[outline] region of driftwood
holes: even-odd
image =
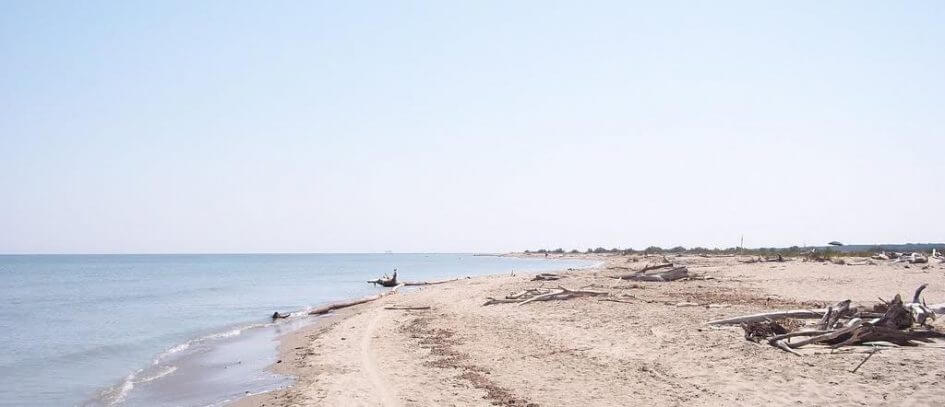
[[[683,266],[684,267],[676,267],[670,270],[647,274],[642,270],[632,274],[628,274],[616,277],[623,280],[639,281],[660,282],[674,281],[685,278],[692,278],[687,268]]]
[[[462,278],[460,278],[432,281],[398,281],[396,269],[391,277],[386,276],[373,280],[368,280],[367,282],[372,284],[379,285],[386,287],[394,287],[398,285],[411,286],[420,286],[441,284],[459,280]]]
[[[514,303],[520,306],[537,301],[542,301],[565,300],[578,297],[587,296],[605,296],[610,294],[608,292],[585,290],[572,290],[560,286],[555,289],[530,289],[517,293],[508,295],[504,298],[500,299],[488,297],[483,306],[506,303]]]
[[[287,318],[291,316],[291,313],[286,313],[274,312],[272,316],[270,317],[274,320],[278,319],[282,319]]]
[[[815,309],[813,310],[794,310],[763,313],[718,320],[710,321],[707,324],[714,325],[736,325],[746,323],[769,321],[775,321],[788,318],[802,318],[813,319],[822,318],[827,311],[826,309]]]
[[[757,341],[767,339],[768,344],[794,354],[799,354],[794,350],[809,345],[823,345],[835,348],[845,346],[861,345],[876,342],[886,342],[903,346],[913,346],[918,342],[927,342],[934,338],[945,338],[945,334],[928,327],[925,321],[935,318],[938,305],[930,307],[921,302],[921,293],[928,286],[924,283],[915,291],[912,302],[904,303],[900,295],[895,295],[892,300],[876,305],[873,311],[865,311],[851,307],[849,300],[840,302],[826,309],[785,311],[744,316],[708,322],[713,325],[740,324],[744,331],[747,339]],[[819,318],[813,329],[807,328],[789,332],[775,321],[783,318]]]
[[[362,304],[376,300],[392,294],[395,294],[399,288],[404,285],[397,285],[388,291],[354,300],[332,304],[320,307],[309,311],[309,315],[321,315],[326,314],[335,310],[349,307]]]
[[[429,310],[432,308],[429,306],[388,306],[383,308],[386,310]]]
[[[560,275],[552,273],[541,273],[537,275],[530,281],[553,281],[565,278],[565,276]]]
[[[673,263],[668,262],[666,263],[655,265],[649,265],[649,264],[645,266],[640,270],[639,269],[638,273],[644,273],[653,270],[661,269],[662,268],[673,267]],[[665,261],[665,256],[664,259]]]
[[[431,281],[412,281],[402,282],[400,283],[406,286],[417,286],[434,285],[446,283],[460,280],[463,278],[456,278],[454,279],[450,279]]]
[[[366,281],[369,283],[386,287],[394,287],[398,285],[397,277],[397,273],[396,268],[393,273],[392,277],[388,277],[385,275],[384,277],[373,280]]]
[[[873,355],[879,351],[880,351],[880,348],[874,348],[866,357],[863,361],[862,361],[853,369],[852,369],[850,373],[856,373],[857,370],[870,359]]]

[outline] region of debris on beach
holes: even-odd
[[[851,306],[851,300],[845,300],[825,309],[807,310],[789,310],[742,316],[708,322],[712,325],[740,325],[745,332],[745,338],[757,342],[765,341],[770,345],[791,353],[799,355],[796,349],[810,345],[821,345],[833,348],[862,345],[913,346],[939,338],[945,338],[945,333],[927,324],[936,318],[936,314],[945,314],[945,303],[929,306],[920,297],[927,284],[922,284],[915,292],[911,302],[905,303],[897,293],[892,300],[879,303],[868,309],[862,306]],[[818,320],[814,324],[802,320]]]
[[[386,273],[383,277],[373,280],[366,281],[369,283],[377,285],[380,285],[384,287],[394,287],[398,285],[397,278],[397,270],[395,269],[392,276],[387,276]]]
[[[664,262],[659,264],[652,265],[650,264],[646,265],[641,269],[629,274],[612,277],[623,280],[651,282],[663,282],[674,281],[684,279],[691,279],[697,276],[690,273],[687,267],[683,266],[677,266],[663,257]],[[623,269],[631,270],[628,267]]]
[[[551,273],[541,273],[533,277],[531,281],[553,281],[561,279],[567,277],[562,275]]]
[[[395,268],[392,276],[388,277],[386,274],[382,277],[374,280],[368,280],[367,283],[378,285],[385,287],[395,287],[399,285],[410,286],[419,286],[441,284],[449,282],[461,280],[460,278],[432,281],[397,281],[397,272]],[[469,279],[467,275],[466,279]]]
[[[755,257],[751,257],[743,260],[741,259],[737,260],[741,263],[749,264],[765,262],[784,262],[789,260],[784,258],[782,254],[777,254],[776,256],[768,257],[760,257],[762,256]]]
[[[317,308],[309,311],[308,315],[319,315],[326,314],[335,310],[349,307],[377,300],[389,295],[395,294],[399,288],[405,285],[401,283],[392,288],[392,289],[375,295],[369,296],[354,300],[332,304]]]
[[[508,295],[504,298],[499,299],[491,297],[487,297],[487,301],[483,304],[484,306],[497,304],[510,303],[518,304],[518,306],[537,301],[542,301],[565,300],[578,297],[589,296],[609,296],[608,292],[601,291],[583,290],[582,289],[574,290],[568,289],[560,286],[555,289],[545,289],[541,288],[527,289],[520,292]]]

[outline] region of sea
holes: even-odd
[[[421,281],[493,274],[527,273],[591,266],[589,260],[524,258],[469,254],[192,254],[132,255],[0,255],[0,406],[217,406],[244,396],[291,385],[292,378],[276,374],[266,369],[277,361],[277,347],[280,336],[318,320],[318,316],[271,320],[273,312],[304,314],[305,310],[336,301],[375,294],[383,289],[365,282],[397,270],[400,280]]]

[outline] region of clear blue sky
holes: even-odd
[[[717,1],[695,2],[340,2],[4,1],[0,12],[0,253],[169,252],[495,251],[547,247],[735,246],[743,233],[748,246],[868,242],[945,241],[945,99],[945,2],[815,1],[799,2]]]

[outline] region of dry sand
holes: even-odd
[[[632,262],[628,257],[609,256],[600,268],[567,272],[568,278],[544,286],[584,287],[605,290],[630,303],[602,302],[590,297],[563,301],[483,306],[486,297],[498,297],[539,285],[528,275],[479,277],[400,293],[346,311],[283,341],[282,360],[274,369],[299,377],[293,387],[240,400],[237,406],[524,406],[631,405],[639,403],[658,405],[945,405],[945,350],[942,345],[889,349],[876,354],[854,374],[849,372],[864,359],[864,352],[822,352],[798,357],[769,346],[746,341],[740,328],[709,328],[705,321],[768,310],[815,307],[845,299],[869,303],[901,293],[907,298],[920,283],[930,283],[925,295],[929,302],[945,302],[945,265],[904,268],[902,264],[851,266],[802,262],[741,264],[736,258],[679,257],[673,260],[714,279],[660,283],[632,283],[607,278],[620,272],[607,266],[640,267],[647,260]],[[431,306],[431,311],[384,310],[384,306]],[[675,306],[681,302],[730,305],[723,308]]]

